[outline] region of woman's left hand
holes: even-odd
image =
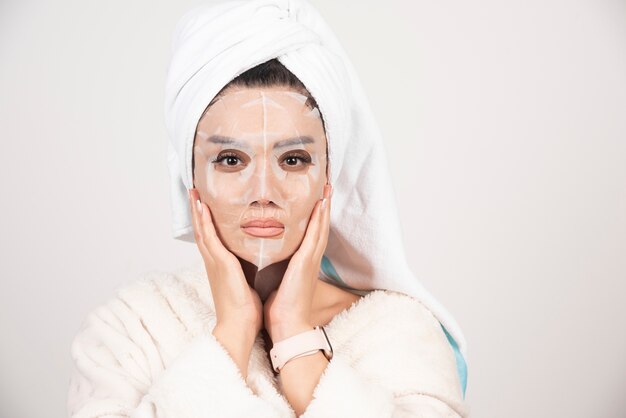
[[[332,186],[327,183],[324,187],[324,198],[317,202],[310,219],[302,243],[290,260],[288,266],[278,289],[272,292],[264,303],[264,321],[265,327],[272,341],[277,342],[313,328],[311,324],[311,312],[313,300],[322,258],[327,245],[330,220],[330,201]]]

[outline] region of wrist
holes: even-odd
[[[255,340],[255,338],[243,333],[239,330],[224,327],[216,325],[211,333],[217,341],[225,350],[227,352],[238,368],[244,380],[247,379],[247,369],[250,356]]]
[[[272,326],[268,333],[273,343],[276,343],[301,333],[312,330],[315,327],[305,322],[296,322],[294,323],[286,323],[276,324]]]
[[[212,332],[213,336],[222,341],[226,341],[231,342],[239,347],[252,348],[255,342],[256,336],[253,332],[254,330],[249,327],[245,327],[234,323],[217,323]]]

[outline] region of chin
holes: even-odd
[[[285,239],[278,239],[260,238],[244,244],[240,240],[232,245],[227,245],[227,249],[240,258],[256,266],[260,270],[270,265],[284,261],[292,257],[299,247],[304,237],[304,233],[294,241],[294,235],[289,236],[292,238],[285,243]]]
[[[256,266],[259,270],[270,265],[283,261],[289,258],[294,253],[286,254],[266,254],[262,258],[258,252],[253,253],[249,251],[240,251],[234,252],[233,250],[233,254],[246,261]]]

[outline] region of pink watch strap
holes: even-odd
[[[323,350],[324,354],[329,361],[332,357],[333,353],[332,347],[323,327],[317,326],[313,329],[293,336],[274,344],[270,352],[270,356],[274,370],[278,373],[288,361],[299,357],[315,354],[318,350]]]

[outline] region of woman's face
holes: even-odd
[[[326,139],[319,111],[305,104],[307,97],[286,87],[230,88],[210,107],[199,121],[194,142],[194,186],[198,189],[201,199],[210,209],[218,235],[227,249],[261,269],[271,264],[287,259],[297,250],[304,236],[312,210],[317,200],[321,199],[326,178]]]

